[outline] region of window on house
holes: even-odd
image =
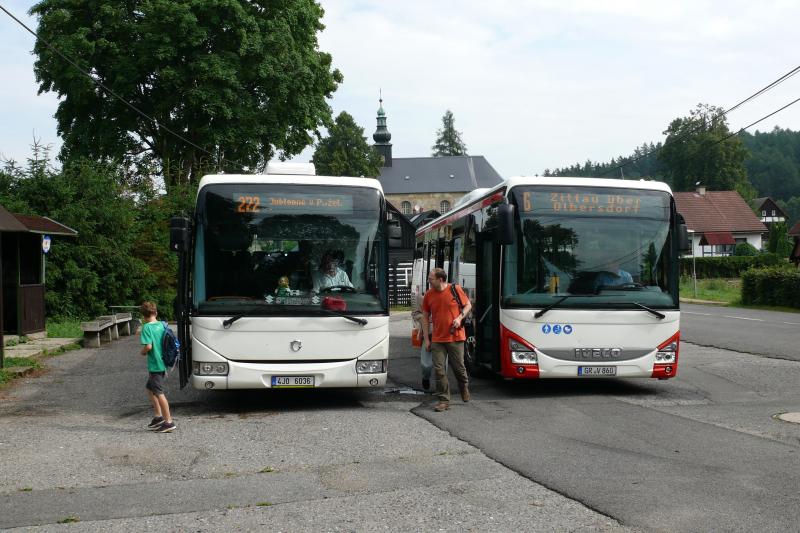
[[[776,216],[776,212],[775,210],[771,210],[773,211],[771,212],[773,217]]]
[[[766,217],[766,210],[762,210],[761,215],[762,213],[762,217]]]
[[[444,200],[440,202],[440,213],[444,213],[450,210],[450,202],[446,200]]]
[[[412,207],[410,202],[408,201],[403,201],[401,204],[401,210],[404,215],[411,215],[412,213]]]

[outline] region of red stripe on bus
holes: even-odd
[[[504,198],[504,192],[498,191],[493,195],[484,199],[479,203],[471,204],[465,208],[454,213],[445,219],[438,222],[434,225],[424,230],[420,230],[415,234],[418,236],[424,235],[425,233],[457,220],[471,213],[488,206]]]

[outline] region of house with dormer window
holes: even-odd
[[[760,251],[763,247],[763,236],[768,230],[764,223],[756,216],[751,208],[737,191],[709,191],[703,186],[699,186],[695,192],[675,192],[674,197],[677,211],[683,216],[691,236],[693,253],[696,257],[711,256],[727,256],[732,255],[737,244],[747,242]]]

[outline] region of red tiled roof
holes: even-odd
[[[788,231],[788,235],[793,236],[800,236],[800,221],[799,221]]]
[[[704,234],[699,243],[701,246],[712,245],[736,245],[733,235],[729,232],[709,232]]]
[[[45,234],[50,234],[68,236],[76,236],[78,232],[49,218],[45,217],[33,216],[17,214],[12,214],[29,232]]]
[[[677,210],[684,218],[688,228],[698,233],[717,232],[748,233],[763,233],[767,231],[766,227],[753,212],[750,207],[736,191],[708,191],[703,195],[693,192],[678,192],[674,193]]]

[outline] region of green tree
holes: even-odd
[[[789,198],[787,201],[778,200],[777,203],[785,212],[788,218],[787,223],[790,228],[796,223],[800,222],[800,195]]]
[[[454,124],[454,117],[452,111],[447,110],[442,118],[442,128],[437,131],[437,137],[435,143],[432,148],[434,157],[467,155],[467,148],[461,137],[461,133],[456,130]]]
[[[380,155],[368,142],[364,134],[364,129],[359,127],[351,115],[343,111],[336,117],[335,122],[329,130],[329,135],[321,139],[317,145],[312,159],[318,175],[341,176],[365,176],[374,177],[379,174],[382,161]]]
[[[679,191],[693,190],[697,181],[712,190],[738,190],[746,200],[752,199],[756,192],[748,181],[744,162],[749,154],[738,136],[729,137],[730,131],[722,109],[704,104],[698,104],[688,117],[678,118],[672,121],[665,132],[667,137],[657,157],[665,166],[665,174],[673,189]]]
[[[46,150],[34,147],[34,155],[23,169],[7,163],[0,175],[6,187],[0,196],[13,199],[14,210],[21,213],[50,217],[78,231],[78,238],[56,237],[47,258],[46,275],[46,308],[48,315],[80,317],[84,318],[108,313],[108,306],[136,303],[145,295],[154,295],[153,275],[147,260],[139,257],[136,245],[141,228],[137,221],[139,207],[133,197],[121,188],[118,168],[87,161],[71,161],[58,171],[50,165]],[[164,305],[172,303],[163,298],[158,302]]]
[[[155,168],[164,178],[168,190],[176,184],[195,183],[207,169],[234,171],[261,168],[273,155],[284,157],[296,154],[313,141],[310,133],[331,122],[331,111],[327,101],[343,78],[332,66],[331,55],[318,50],[317,33],[322,30],[323,9],[313,0],[290,0],[282,2],[257,2],[238,0],[145,0],[141,2],[120,2],[108,0],[40,0],[30,11],[39,18],[39,37],[33,50],[37,58],[34,69],[40,92],[53,91],[61,97],[56,116],[63,145],[61,160],[80,155],[96,161],[122,161],[139,168]],[[159,123],[153,123],[91,82],[44,43],[49,41],[98,80]],[[189,140],[193,146],[168,133],[167,128]]]
[[[755,256],[759,254],[759,251],[752,245],[746,242],[740,243],[735,246],[733,256]]]
[[[751,156],[746,162],[749,180],[758,191],[758,196],[768,196],[777,199],[789,200],[792,196],[800,196],[800,133],[776,127],[770,132],[761,132],[757,131],[753,134],[743,133],[741,137]]]
[[[792,241],[788,236],[788,228],[785,223],[772,223],[769,228],[767,251],[784,258],[788,257],[792,249]]]

